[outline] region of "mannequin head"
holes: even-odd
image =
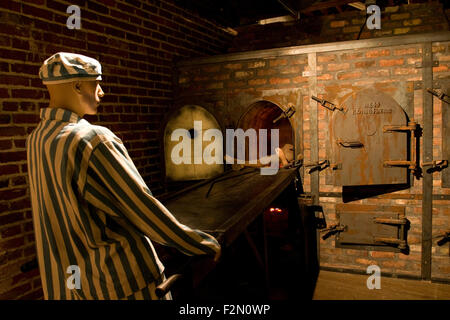
[[[82,117],[86,114],[91,115],[96,114],[100,99],[105,95],[100,85],[98,80],[75,80],[75,81],[63,83],[53,84],[48,83],[47,86],[50,96],[50,100],[49,107],[60,107],[74,112]]]

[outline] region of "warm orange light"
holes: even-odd
[[[269,212],[276,213],[282,213],[282,209],[278,208],[273,208],[273,207],[269,209],[271,211]]]

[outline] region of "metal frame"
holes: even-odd
[[[176,65],[176,67],[226,62],[253,59],[259,59],[302,54],[327,52],[368,48],[376,48],[389,46],[393,46],[414,44],[418,44],[426,42],[433,42],[450,41],[450,31],[445,32],[418,34],[400,36],[376,38],[372,39],[344,41],[310,45],[261,50],[250,51],[238,53],[225,54],[179,61]]]
[[[428,41],[422,45],[422,63],[424,67],[422,75],[423,87],[422,91],[423,97],[423,162],[428,162],[433,160],[433,96],[427,92],[426,88],[431,88],[433,84],[432,55],[432,42]],[[421,276],[423,280],[431,280],[432,244],[432,212],[433,178],[432,173],[423,170],[422,192],[423,196],[422,201],[422,249]]]

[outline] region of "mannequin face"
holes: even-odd
[[[100,86],[99,81],[77,81],[73,83],[74,89],[78,96],[79,104],[79,114],[87,114],[92,115],[97,114],[97,109],[100,103],[101,98],[104,96],[104,92]]]

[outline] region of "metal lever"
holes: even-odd
[[[322,237],[323,240],[325,240],[331,236],[337,233],[345,231],[347,228],[347,226],[346,225],[342,225],[336,224],[338,225],[333,225],[327,228],[320,230],[320,232],[326,232]]]
[[[376,223],[383,224],[404,225],[406,225],[408,221],[406,218],[399,219],[387,218],[374,218],[374,222]]]
[[[282,111],[282,114],[279,116],[274,120],[273,119],[273,123],[275,123],[282,119],[283,118],[288,118],[292,117],[292,116],[295,112],[296,111],[293,105],[292,104],[288,104],[288,109],[286,111]]]
[[[444,102],[448,104],[450,104],[450,100],[447,100],[446,97],[449,97],[450,99],[450,96],[449,96],[441,91],[441,92],[434,90],[430,88],[427,88],[427,91],[438,98],[439,99]]]
[[[324,160],[320,161],[319,159],[319,161],[312,163],[306,164],[303,166],[308,167],[312,167],[308,172],[309,174],[313,172],[318,170],[321,171],[328,167],[330,164],[329,160]]]
[[[397,245],[399,249],[405,249],[407,248],[406,241],[401,239],[391,238],[378,237],[374,237],[374,241],[376,242],[380,242]]]
[[[438,246],[442,246],[443,245],[447,242],[450,242],[450,232],[446,232],[442,235],[442,239],[440,239],[437,243]]]
[[[361,148],[365,145],[359,141],[342,141],[338,140],[337,143],[343,147],[348,148]]]
[[[430,170],[431,169],[432,170],[436,169],[437,170],[441,170],[447,167],[448,167],[448,160],[434,160],[430,162],[426,162],[422,163],[422,166],[425,167],[431,166]]]
[[[328,101],[324,99],[321,99],[315,96],[311,96],[311,98],[317,102],[322,106],[332,111],[333,111],[336,109],[340,111],[343,111],[343,108],[336,105],[335,104]]]

